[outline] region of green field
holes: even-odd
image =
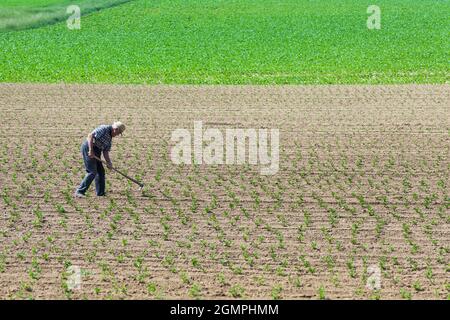
[[[330,0],[316,1],[285,0],[275,1],[228,0],[224,1],[196,0],[137,0],[89,14],[81,18],[81,30],[69,30],[65,22],[51,23],[38,28],[0,32],[0,82],[134,83],[201,84],[298,84],[363,83],[447,83],[450,75],[449,58],[450,50],[448,16],[450,2],[424,0],[376,1],[381,10],[381,30],[368,30],[366,23],[368,15],[366,9],[374,1],[356,0],[335,1]],[[6,12],[19,3],[23,11],[27,2],[36,6],[48,4],[59,6],[57,1],[21,1],[7,0],[0,3],[0,26]]]
[[[18,7],[22,6],[27,7],[40,7],[64,3],[69,3],[72,1],[68,0],[2,0],[0,6],[4,8],[9,7]]]
[[[73,4],[77,4],[83,13],[87,14],[127,2],[131,0],[79,0],[75,2],[72,0],[5,0],[0,3],[0,32],[36,28],[67,20],[68,15],[66,10],[69,5]]]

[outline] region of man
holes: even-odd
[[[94,158],[101,158],[102,151],[108,168],[112,168],[112,163],[109,154],[112,144],[112,138],[120,134],[122,134],[125,129],[125,125],[120,122],[115,122],[111,125],[102,125],[98,127],[88,135],[87,140],[84,141],[81,147],[81,151],[87,173],[80,185],[75,192],[75,197],[85,197],[85,194],[92,182],[95,178],[96,192],[97,196],[105,196],[105,171],[101,161]]]

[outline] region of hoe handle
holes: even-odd
[[[124,173],[123,173],[117,169],[116,169],[113,167],[111,167],[112,170],[120,174],[131,181],[137,184],[142,188],[144,187],[144,185],[138,181],[131,177],[130,177]],[[96,156],[94,156],[95,159],[105,164],[107,164],[107,162],[101,159]]]

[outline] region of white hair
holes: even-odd
[[[119,121],[115,121],[117,122],[114,122],[112,126],[114,130],[115,129],[118,129],[120,134],[122,134],[125,129],[125,125],[121,122]]]

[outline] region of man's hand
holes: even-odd
[[[90,149],[88,154],[89,158],[94,158],[95,156],[94,152],[92,152],[94,151]]]
[[[107,161],[107,167],[108,169],[112,169],[113,168],[112,163],[110,160],[108,163]]]

